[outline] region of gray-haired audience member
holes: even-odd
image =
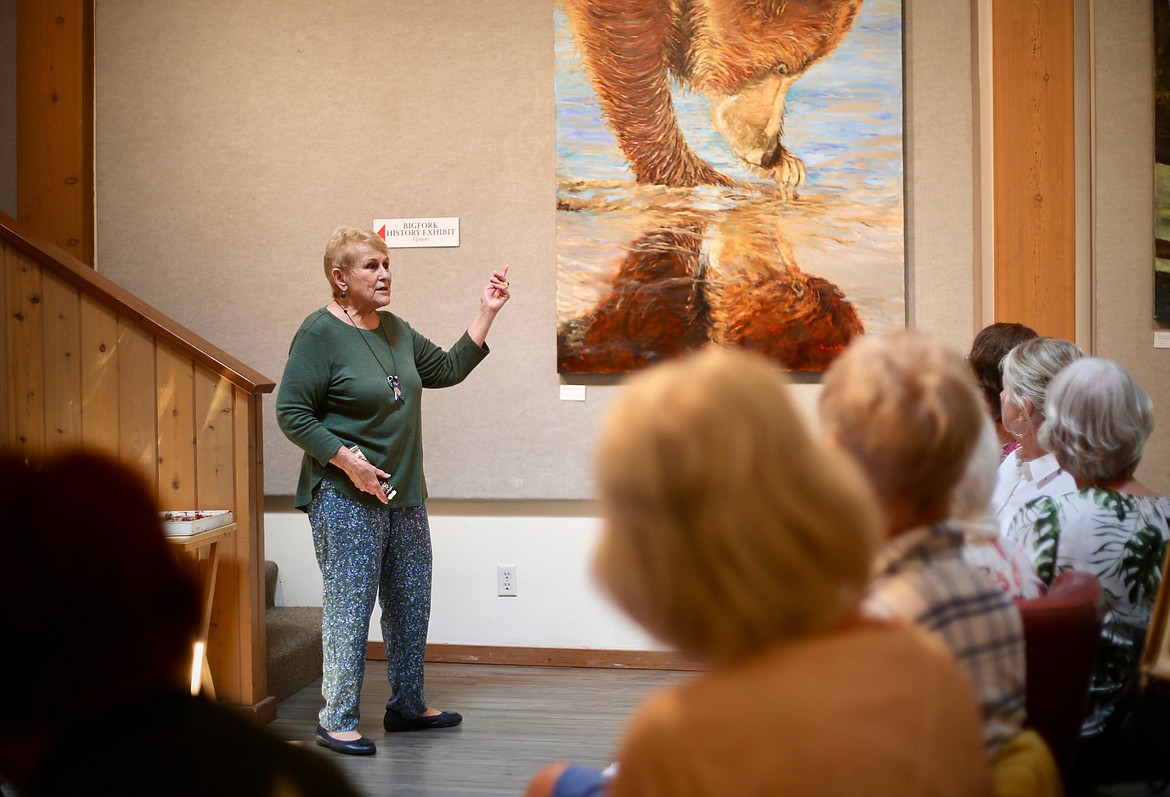
[[[1084,356],[1081,349],[1067,340],[1041,336],[1025,342],[1010,351],[1004,358],[1002,367],[1004,388],[1001,397],[1002,422],[1005,429],[1019,440],[1020,446],[1005,457],[1000,465],[996,487],[992,500],[1001,531],[1006,529],[1016,512],[1027,503],[1041,496],[1062,494],[1074,489],[1073,480],[1041,443],[1038,434],[1044,421],[1048,386],[1052,378],[1071,362]]]
[[[1047,584],[1065,570],[1090,571],[1101,579],[1108,608],[1093,676],[1089,709],[1083,732],[1086,737],[1102,734],[1124,718],[1113,716],[1126,681],[1136,666],[1160,581],[1170,529],[1170,498],[1157,495],[1136,479],[1135,472],[1153,427],[1153,405],[1148,393],[1118,364],[1107,359],[1087,358],[1068,365],[1050,384],[1046,422],[1040,432],[1041,442],[1075,481],[1075,489],[1059,496],[1044,496],[1023,508],[1014,518],[1005,535],[1021,543],[1033,557],[1039,575]]]

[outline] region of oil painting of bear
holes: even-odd
[[[557,46],[558,370],[562,373],[622,373],[712,341],[762,350],[790,371],[823,371],[852,337],[867,329],[896,328],[905,324],[901,81],[901,0],[562,0],[556,12]]]
[[[565,0],[572,29],[604,113],[639,182],[676,186],[728,184],[730,180],[697,157],[684,141],[675,119],[668,78],[716,100],[711,119],[749,169],[787,186],[798,186],[804,181],[804,164],[783,146],[783,121],[787,91],[810,67],[832,52],[852,25],[862,0]]]

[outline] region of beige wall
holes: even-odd
[[[485,14],[466,4],[379,3],[348,0],[327,16],[310,0],[232,4],[201,0],[175,0],[164,9],[128,0],[105,0],[97,16],[99,269],[272,377],[279,377],[288,340],[301,317],[323,300],[315,266],[324,234],[336,221],[387,215],[459,215],[465,238],[459,250],[415,250],[400,256],[398,309],[442,342],[459,333],[485,268],[511,260],[517,297],[491,336],[495,354],[466,386],[428,397],[429,469],[437,496],[489,498],[587,498],[588,464],[595,427],[615,386],[591,385],[586,405],[558,402],[552,330],[555,293],[552,192],[554,167],[550,4],[544,0],[511,0]],[[905,3],[906,66],[907,304],[910,323],[965,349],[979,324],[977,79],[973,70],[974,10],[970,0]],[[1170,404],[1170,352],[1152,349],[1152,207],[1149,8],[1144,0],[1097,0],[1090,47],[1096,111],[1092,115],[1092,349],[1132,368],[1162,407]],[[289,450],[274,426],[269,405],[267,432],[268,492],[285,492],[292,479]],[[1160,491],[1170,491],[1170,430],[1164,420],[1148,451],[1141,475]],[[368,57],[357,58],[347,19],[379,18]],[[474,431],[485,406],[498,414],[508,436]],[[802,384],[799,398],[807,410],[815,400],[816,384]]]
[[[1149,445],[1138,477],[1161,494],[1170,494],[1170,349],[1153,349],[1153,193],[1153,130],[1151,10],[1149,0],[1096,0],[1094,12],[1093,74],[1095,91],[1093,165],[1093,313],[1095,354],[1120,361],[1150,392],[1155,402],[1158,427]]]
[[[466,499],[587,499],[595,428],[617,386],[613,380],[594,380],[584,403],[559,401],[555,357],[555,121],[553,100],[552,5],[548,0],[513,0],[496,3],[346,0],[324,14],[313,0],[259,0],[245,4],[197,0],[172,0],[163,6],[127,0],[102,0],[97,9],[97,115],[98,269],[273,378],[280,378],[289,340],[302,317],[327,299],[318,264],[324,239],[333,225],[385,216],[460,216],[463,240],[457,250],[407,250],[395,257],[395,309],[438,343],[448,344],[463,330],[489,266],[510,261],[514,299],[491,332],[492,355],[464,386],[426,396],[427,473],[433,496]],[[975,326],[972,14],[967,0],[909,0],[905,6],[906,55],[907,313],[911,323],[965,349]],[[267,493],[289,493],[300,457],[275,427],[270,401],[265,429]],[[810,409],[818,388],[812,379],[799,387],[801,405]],[[355,19],[377,20],[365,37],[353,37]]]

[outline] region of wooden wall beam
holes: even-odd
[[[17,198],[19,219],[36,232],[92,267],[94,263],[94,217],[93,0],[17,0]]]
[[[994,164],[994,320],[1023,322],[1046,335],[1076,340],[1076,260],[1073,0],[992,0],[992,101]]]

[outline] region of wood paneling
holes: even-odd
[[[2,448],[36,454],[78,444],[106,451],[139,470],[153,488],[161,509],[232,509],[236,514],[236,531],[221,549],[208,652],[219,698],[270,718],[273,704],[265,695],[261,452],[261,394],[273,390],[274,384],[116,287],[85,266],[0,214],[0,289],[6,312],[0,327],[5,380]]]
[[[234,566],[234,574],[240,602],[246,602],[261,619],[265,611],[263,600],[265,593],[263,565],[265,559],[263,499],[263,415],[260,396],[237,387],[234,393],[234,401],[237,432],[233,438],[237,503],[237,517],[248,519],[245,527],[249,536],[237,534],[237,555],[242,558],[245,548],[252,558],[252,567]],[[262,622],[251,629],[251,635],[240,634],[241,658],[252,663],[251,669],[240,670],[241,688],[247,694],[266,684],[266,640]],[[275,699],[267,706],[258,706],[258,716],[263,716],[265,711],[275,712]]]
[[[194,386],[195,406],[200,408],[196,423],[196,436],[195,445],[198,494],[196,501],[199,506],[210,508],[234,506],[236,502],[234,478],[233,441],[235,430],[234,388],[227,380],[200,368],[194,374]]]
[[[99,449],[117,456],[119,452],[118,430],[120,386],[118,368],[118,322],[115,312],[84,294],[81,298],[81,383],[83,387],[82,406],[82,443],[89,448]]]
[[[9,369],[15,365],[9,353],[8,319],[10,319],[8,289],[10,272],[16,272],[19,267],[17,263],[17,253],[6,244],[0,241],[0,301],[4,309],[4,315],[0,320],[0,373],[7,387],[15,383],[15,374]],[[7,441],[15,439],[11,426],[10,407],[10,399],[11,387],[0,391],[0,440]]]
[[[234,462],[231,455],[234,429],[233,387],[227,380],[203,369],[195,369],[193,374],[194,420],[194,461],[196,495],[193,506],[211,509],[236,507],[238,503],[234,483]],[[209,647],[208,659],[213,671],[223,673],[224,682],[217,687],[232,693],[242,693],[242,681],[237,668],[233,669],[223,666],[224,661],[241,661],[240,629],[233,608],[239,605],[241,597],[233,570],[248,565],[248,547],[237,538],[246,534],[246,527],[237,526],[236,532],[221,546],[213,614],[211,624],[212,643]]]
[[[181,355],[168,345],[163,344],[156,346],[158,414],[158,478],[160,509],[198,509],[196,484],[194,366],[190,359]]]
[[[42,284],[40,268],[25,256],[10,249],[6,259],[7,272],[4,320],[7,328],[7,377],[9,381],[9,443],[23,453],[37,455],[45,452],[44,428],[45,420],[43,329],[41,288]]]
[[[50,273],[44,273],[42,286],[44,329],[44,379],[47,449],[52,450],[78,446],[81,441],[82,418],[81,407],[80,330],[80,298],[76,290]]]
[[[992,34],[994,185],[994,320],[1027,323],[1042,334],[1076,339],[1074,55],[1072,0],[992,0]]]
[[[155,339],[131,321],[119,317],[118,326],[119,387],[119,409],[118,422],[120,459],[125,462],[133,463],[158,493],[158,454],[157,407],[159,400],[156,378]]]
[[[85,264],[94,264],[93,75],[93,0],[17,0],[17,121],[18,215],[31,229],[66,250]]]

